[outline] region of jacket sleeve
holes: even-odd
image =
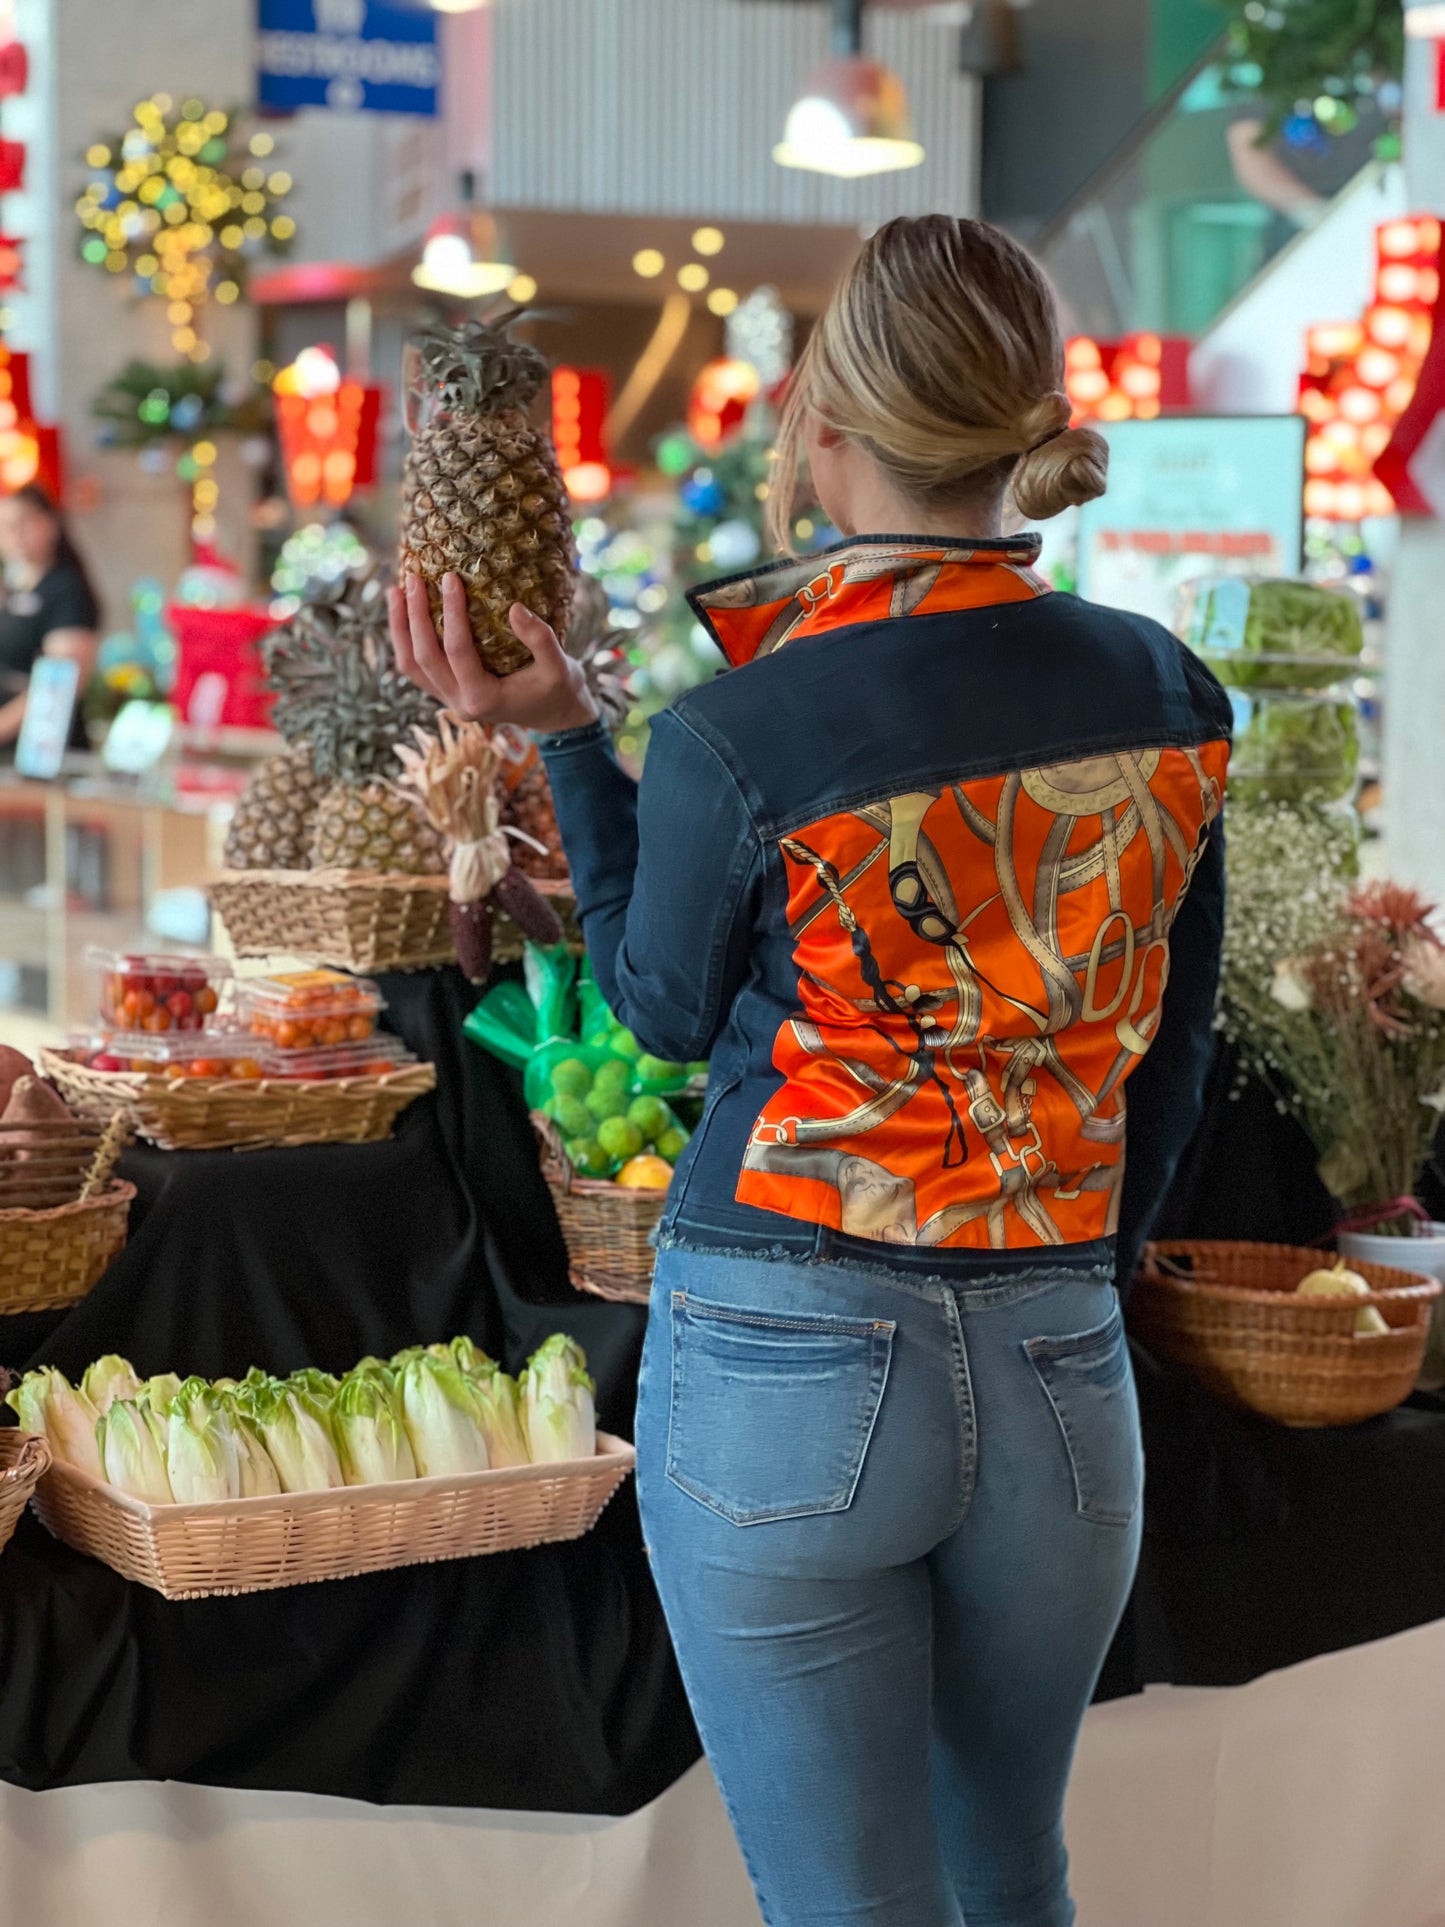
[[[645,1050],[675,1062],[708,1057],[747,973],[751,931],[761,879],[761,844],[732,773],[717,752],[676,711],[656,716],[640,788],[619,766],[601,724],[541,740],[587,948],[599,987],[615,1015],[637,1035]]]
[[[1207,845],[1171,931],[1170,973],[1155,1041],[1128,1083],[1126,1156],[1116,1248],[1118,1287],[1127,1296],[1144,1244],[1168,1192],[1181,1158],[1201,1121],[1206,1081],[1214,1050],[1214,1016],[1224,921],[1224,832],[1222,815],[1212,824]]]

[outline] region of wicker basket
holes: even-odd
[[[367,975],[432,967],[456,960],[448,916],[448,886],[446,876],[377,875],[369,872],[259,870],[220,872],[206,884],[210,903],[223,920],[238,957],[282,955]]]
[[[0,1430],[0,1553],[4,1549],[40,1478],[51,1465],[51,1452],[45,1438],[7,1427]]]
[[[40,1065],[75,1113],[86,1118],[110,1113],[121,1104],[137,1133],[163,1149],[250,1149],[325,1143],[367,1143],[389,1138],[399,1114],[418,1097],[435,1088],[436,1074],[431,1063],[408,1064],[386,1074],[315,1080],[201,1078],[169,1079],[138,1072],[95,1072],[59,1051],[43,1050]]]
[[[591,1528],[636,1461],[632,1445],[601,1433],[592,1463],[544,1464],[395,1483],[211,1503],[152,1507],[59,1462],[51,1467],[35,1494],[36,1511],[54,1536],[172,1599],[253,1592],[407,1565],[484,1554],[579,1537]]]
[[[129,1135],[128,1122],[111,1101],[100,1121],[50,1120],[41,1123],[0,1125],[0,1315],[56,1310],[86,1296],[125,1244],[133,1186],[113,1180],[114,1168]]]
[[[1329,1262],[1318,1250],[1267,1244],[1177,1241],[1148,1246],[1130,1306],[1130,1329],[1148,1349],[1185,1367],[1216,1396],[1296,1427],[1352,1424],[1393,1409],[1410,1393],[1421,1366],[1439,1281],[1412,1272],[1361,1261],[1352,1265],[1372,1286],[1370,1297],[1298,1297],[1294,1288],[1307,1273]],[[1374,1305],[1391,1328],[1388,1333],[1355,1335],[1355,1314],[1364,1305]]]
[[[448,880],[443,876],[382,876],[367,872],[258,870],[220,872],[207,883],[209,900],[224,922],[238,957],[288,956],[365,975],[441,966],[457,960],[449,920]],[[579,949],[581,941],[570,884],[536,880],[536,888],[551,899],[561,916],[567,941]],[[498,917],[493,954],[500,963],[522,956],[522,934],[508,918]]]
[[[650,1238],[662,1216],[666,1194],[660,1191],[627,1189],[610,1182],[580,1176],[567,1157],[554,1122],[536,1112],[531,1119],[539,1141],[542,1166],[569,1255],[571,1281],[576,1288],[613,1302],[645,1304],[649,1301],[655,1257]]]

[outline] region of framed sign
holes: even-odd
[[[16,746],[15,765],[21,775],[45,781],[59,775],[68,745],[79,685],[79,665],[74,659],[38,656],[29,674],[24,715]]]
[[[422,0],[258,0],[258,100],[263,107],[288,111],[305,106],[435,117],[441,68],[434,10]]]
[[[1108,493],[1079,510],[1078,589],[1085,598],[1171,623],[1177,592],[1185,582],[1204,575],[1235,574],[1294,576],[1302,568],[1304,451],[1307,424],[1301,415],[1222,417],[1181,416],[1092,425],[1106,435],[1110,448]]]

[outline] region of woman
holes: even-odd
[[[656,720],[640,794],[614,761],[584,685],[548,628],[518,606],[510,619],[536,661],[505,682],[481,668],[453,577],[439,644],[418,581],[392,597],[397,661],[456,710],[540,731],[591,958],[610,1005],[650,1049],[675,1060],[712,1056],[708,1102],[663,1219],[637,1422],[640,1498],[654,1570],[701,1733],[771,1927],[1061,1927],[1071,1919],[1060,1816],[1074,1742],[1136,1566],[1142,1460],[1117,1294],[1200,1108],[1222,917],[1220,811],[1231,712],[1213,679],[1158,625],[1051,593],[1031,569],[1038,538],[999,535],[1006,490],[1026,515],[1049,516],[1104,489],[1106,446],[1070,422],[1054,303],[1039,270],[1005,235],[977,222],[935,217],[890,222],[870,240],[809,341],[785,408],[772,510],[785,536],[800,448],[840,546],[700,590],[692,603],[736,668]]]
[[[40,485],[28,484],[0,500],[0,560],[4,569],[4,592],[0,607],[0,757],[11,755],[24,719],[30,673],[39,657],[70,658],[79,664],[76,706],[72,722],[71,747],[86,747],[80,702],[95,662],[99,608],[85,568],[71,541],[58,507]]]

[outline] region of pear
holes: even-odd
[[[1349,1269],[1342,1257],[1333,1267],[1317,1269],[1306,1275],[1295,1288],[1296,1295],[1319,1297],[1367,1296],[1372,1291],[1368,1281],[1359,1273]],[[1376,1307],[1366,1306],[1357,1311],[1354,1328],[1355,1335],[1377,1335],[1388,1332],[1390,1327]]]

